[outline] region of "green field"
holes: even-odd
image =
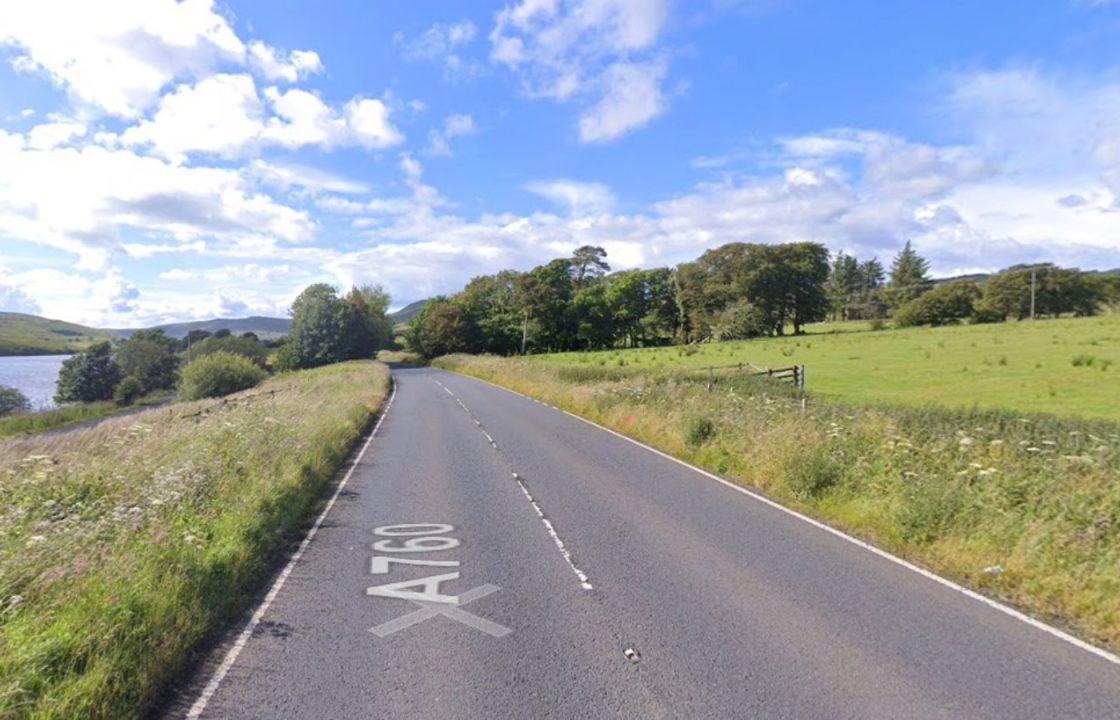
[[[807,389],[819,397],[848,402],[922,405],[972,406],[1120,420],[1120,313],[1097,317],[897,330],[870,331],[866,323],[836,323],[811,326],[807,335],[680,347],[574,353],[534,356],[534,362],[647,368],[668,366],[701,368],[748,362],[763,367],[806,366]]]
[[[0,356],[9,355],[66,354],[81,351],[96,342],[110,339],[110,335],[103,331],[71,323],[18,313],[0,312]]]

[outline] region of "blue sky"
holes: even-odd
[[[460,288],[472,276],[508,267],[525,269],[586,243],[604,245],[615,268],[681,263],[722,242],[808,240],[885,261],[910,239],[943,276],[1044,259],[1087,268],[1120,267],[1120,3],[1111,1],[882,3],[793,0],[513,0],[506,2],[217,2],[213,0],[115,0],[98,2],[0,3],[0,307],[109,327],[247,313],[283,314],[297,292],[309,282],[381,283],[397,304]]]

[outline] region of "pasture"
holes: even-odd
[[[635,368],[699,368],[748,362],[763,367],[806,366],[807,390],[820,397],[841,402],[990,408],[1120,420],[1120,313],[1088,318],[1053,319],[995,324],[871,331],[866,323],[822,323],[809,327],[807,335],[660,348],[565,353],[534,356],[533,362]]]

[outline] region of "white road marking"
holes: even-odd
[[[314,537],[357,467],[360,463],[388,413],[396,394],[396,385],[394,381],[392,392],[375,425],[348,471],[338,485],[335,491],[292,557],[276,579],[263,600],[253,614],[193,705],[185,716],[189,720],[193,720],[200,717],[212,697],[275,599],[288,577]]]
[[[580,581],[582,589],[586,590],[594,589],[588,577],[574,562],[569,551],[553,525],[544,513],[541,507],[532,496],[523,480],[517,473],[513,471],[512,476],[540,518],[550,536],[557,546],[562,556]]]
[[[1120,656],[1089,643],[1018,610],[970,589],[853,536],[785,506],[771,499],[729,481],[721,477],[593,421],[570,412],[550,405],[555,410],[620,438],[722,484],[759,502],[785,513],[950,589],[954,590],[995,610],[1116,665],[1120,665]],[[467,376],[530,401],[541,403],[533,398],[483,379]]]

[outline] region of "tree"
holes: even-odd
[[[596,246],[584,245],[575,251],[569,261],[571,273],[574,285],[577,289],[584,287],[610,272],[610,266],[605,259],[607,254],[604,249]]]
[[[834,318],[838,317],[843,320],[852,319],[864,281],[861,265],[856,257],[848,255],[841,251],[836,256],[831,263],[827,287],[831,310]]]
[[[230,337],[232,333],[228,328],[223,328],[216,330],[213,336],[219,338]]]
[[[917,297],[930,288],[931,282],[928,276],[929,263],[913,249],[911,242],[907,241],[904,247],[893,261],[890,274],[890,283],[888,289],[888,299],[892,307],[899,308]]]
[[[1104,298],[1100,285],[1083,272],[1073,269],[1060,268],[1051,264],[1040,264],[1031,266],[1016,266],[1003,271],[987,280],[984,290],[984,306],[1003,317],[1014,317],[1021,320],[1031,316],[1032,274],[1034,279],[1035,312],[1036,316],[1057,316],[1063,314],[1073,314],[1081,316],[1096,314]]]
[[[494,275],[482,276],[472,279],[457,297],[456,302],[466,309],[478,326],[482,349],[486,352],[507,355],[519,353],[525,315],[518,303],[519,272],[505,270]]]
[[[770,330],[768,319],[761,311],[748,300],[742,298],[732,303],[719,313],[713,334],[715,339],[719,341],[740,340],[759,336],[767,334]]]
[[[31,411],[31,405],[28,399],[22,392],[15,388],[0,385],[0,417],[15,413],[24,413]]]
[[[882,291],[886,276],[885,270],[881,262],[877,258],[873,258],[860,264],[860,275],[862,283],[862,309],[859,315],[864,319],[871,319],[884,317],[886,313],[886,305],[882,297]]]
[[[188,331],[184,337],[180,342],[180,350],[186,350],[189,348],[211,336],[211,333],[207,331],[199,329],[193,329]]]
[[[118,346],[115,357],[123,376],[135,378],[140,384],[144,393],[173,388],[176,384],[179,361],[177,353],[179,342],[166,336],[163,330],[159,329],[138,330]]]
[[[927,325],[937,326],[955,323],[973,315],[975,303],[981,298],[982,292],[975,283],[963,279],[939,285],[912,300],[897,311],[895,315],[895,323],[900,327]]]
[[[345,298],[346,306],[346,316],[345,339],[347,346],[343,352],[347,359],[360,359],[373,357],[379,349],[389,347],[393,339],[392,324],[387,315],[390,297],[380,286],[354,286]]]
[[[78,402],[92,402],[112,399],[114,391],[121,378],[121,370],[113,358],[110,342],[102,342],[93,345],[85,351],[74,355],[62,363],[56,387],[55,401],[59,403]]]
[[[287,351],[282,355],[283,362],[293,368],[310,368],[341,361],[347,357],[349,348],[345,334],[348,328],[347,305],[337,294],[335,289],[326,283],[309,285],[294,301],[291,308],[292,318]]]
[[[480,337],[477,325],[468,311],[463,307],[445,297],[432,298],[410,324],[408,341],[412,349],[428,359],[452,353],[471,353],[479,351]]]
[[[828,309],[828,299],[825,287],[829,273],[828,252],[824,245],[808,242],[772,246],[779,259],[781,273],[785,281],[784,292],[795,334],[801,334],[805,324],[824,320]]]
[[[269,353],[266,347],[255,336],[249,337],[243,335],[239,337],[224,337],[212,336],[195,345],[191,350],[191,360],[196,359],[203,356],[217,352],[225,352],[242,356],[248,359],[261,368],[266,368]]]
[[[614,317],[608,295],[607,284],[597,283],[577,291],[573,297],[572,308],[577,327],[577,334],[582,346],[587,349],[598,349],[611,347],[615,341],[616,335]]]
[[[556,351],[574,348],[575,329],[570,307],[573,290],[570,260],[558,259],[537,267],[518,278],[518,302],[524,314],[523,320],[532,332],[528,333],[533,350]]]

